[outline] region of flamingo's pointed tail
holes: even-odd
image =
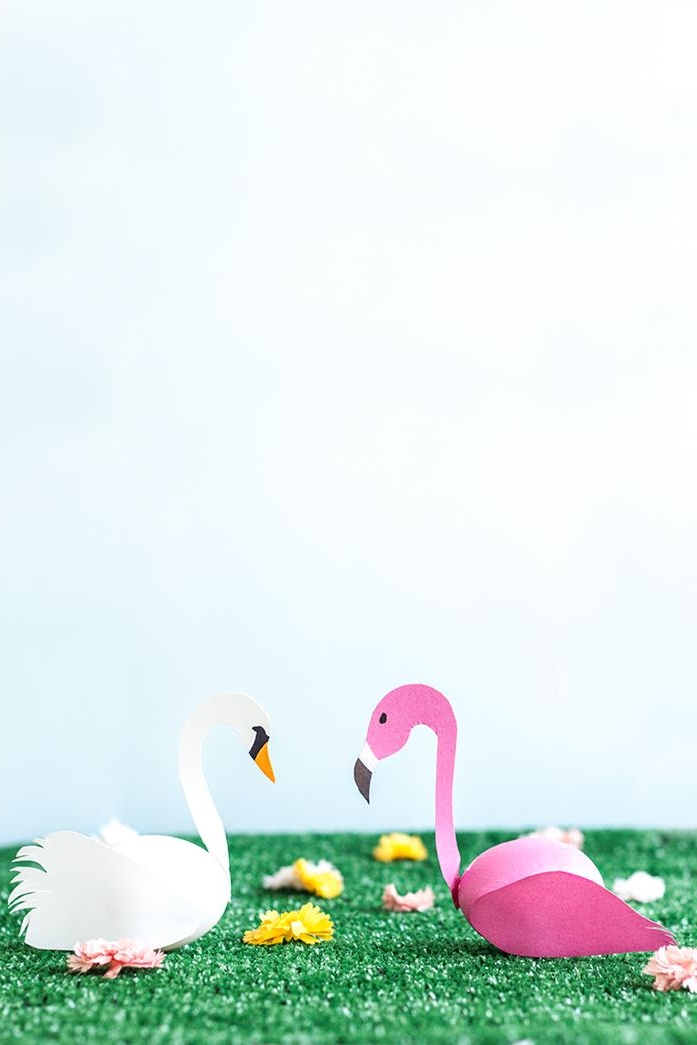
[[[464,913],[470,923],[484,938],[506,953],[531,957],[573,957],[620,953],[653,951],[664,945],[675,943],[675,939],[663,926],[644,917],[602,886],[585,878],[567,872],[551,871],[526,877],[481,896]]]

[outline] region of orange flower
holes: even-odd
[[[297,940],[310,945],[332,939],[334,931],[333,924],[328,916],[313,904],[307,903],[299,909],[280,913],[275,910],[268,910],[261,917],[260,925],[255,929],[246,931],[243,937],[243,942],[258,945],[273,945]]]
[[[427,858],[427,851],[420,837],[416,835],[409,835],[399,832],[380,836],[379,845],[373,850],[373,857],[380,862],[391,862],[397,860],[404,860],[421,861]]]

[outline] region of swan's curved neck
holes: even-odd
[[[436,720],[428,723],[437,736],[436,794],[435,799],[435,830],[437,855],[442,875],[451,890],[455,887],[460,871],[461,860],[454,828],[453,811],[453,785],[457,732],[457,725],[451,707],[440,707]]]
[[[187,722],[180,737],[179,754],[179,770],[181,783],[193,821],[202,841],[210,853],[229,876],[229,855],[225,830],[207,784],[202,765],[202,751],[205,738],[212,728],[222,722],[218,697],[201,704]]]

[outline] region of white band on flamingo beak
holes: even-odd
[[[372,773],[376,766],[379,760],[367,742],[362,749],[360,754],[359,759],[368,770]]]

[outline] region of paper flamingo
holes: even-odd
[[[21,928],[27,944],[38,949],[72,950],[76,942],[96,938],[117,939],[131,936],[154,948],[174,949],[201,937],[219,921],[230,898],[230,871],[226,832],[206,783],[201,760],[203,743],[208,732],[221,723],[232,727],[261,771],[274,782],[274,776],[268,752],[270,722],[264,709],[244,694],[224,694],[203,702],[188,720],[181,734],[179,749],[179,776],[195,826],[206,848],[175,837],[133,834],[114,846],[69,830],[52,833],[20,849],[15,859],[19,864],[9,899],[11,910],[27,910]]]
[[[539,838],[521,838],[494,846],[476,858],[460,876],[461,860],[454,829],[452,796],[457,727],[453,710],[444,695],[425,685],[407,685],[391,691],[377,705],[370,720],[366,742],[354,768],[354,779],[363,797],[369,802],[371,776],[377,762],[401,750],[415,725],[424,724],[437,734],[436,794],[436,848],[441,872],[451,891],[454,903],[480,935],[506,953],[531,957],[570,957],[653,950],[676,941],[664,927],[645,918],[605,888],[599,871],[585,854],[566,844]]]

